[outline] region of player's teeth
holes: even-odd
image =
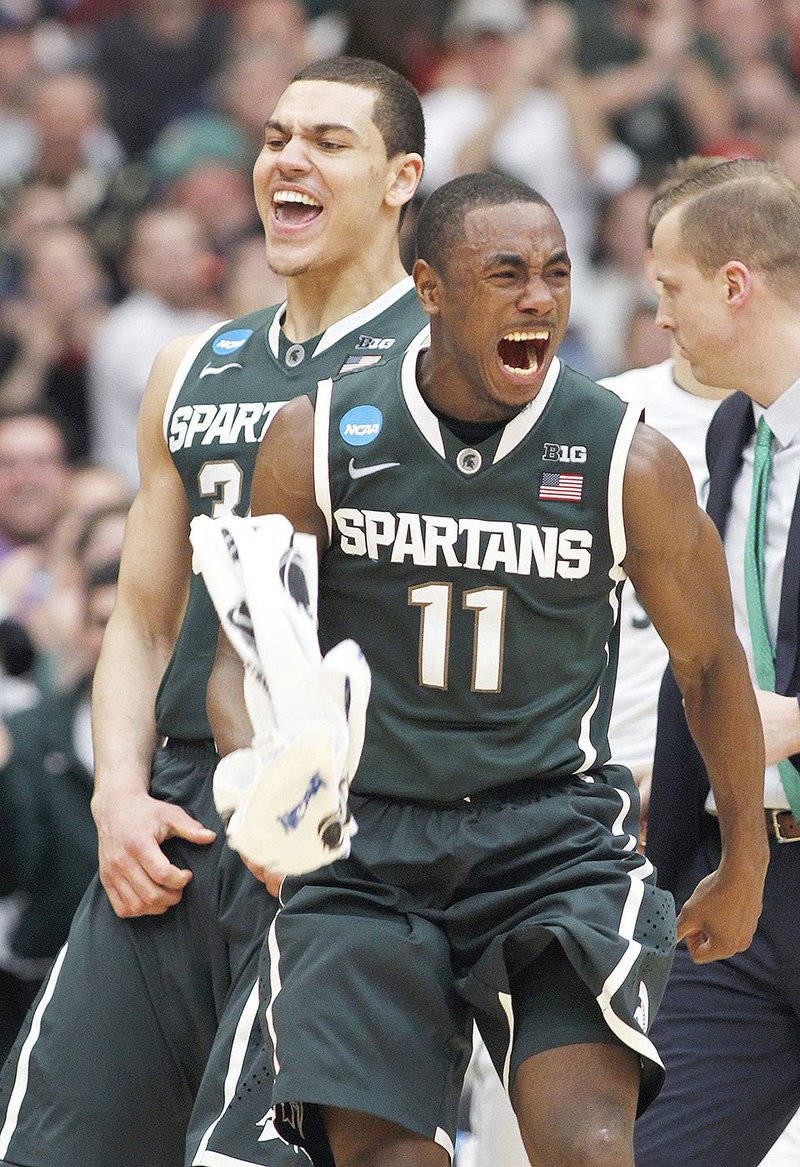
[[[518,342],[542,340],[546,340],[548,336],[546,331],[515,331],[507,334],[502,338],[505,340]]]
[[[290,191],[276,191],[273,196],[274,203],[298,203],[309,206],[316,207],[320,206],[319,202],[310,196],[300,192]]]

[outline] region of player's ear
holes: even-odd
[[[418,297],[423,310],[429,315],[436,315],[439,311],[438,301],[439,297],[439,281],[435,271],[425,260],[417,259],[412,270],[412,276],[414,280]]]
[[[392,160],[385,198],[388,206],[400,208],[412,199],[417,189],[422,175],[423,161],[420,155],[416,153],[406,153],[398,156]]]

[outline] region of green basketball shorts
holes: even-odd
[[[641,1062],[640,1110],[656,1095],[664,1078],[663,1065],[646,1031],[662,996],[674,949],[675,915],[672,897],[656,887],[653,866],[638,850],[638,795],[626,769],[608,766],[603,772],[548,784],[531,782],[442,806],[351,795],[358,830],[350,857],[302,878],[283,881],[282,902],[265,947],[262,988],[263,1014],[274,1055],[276,1127],[286,1138],[307,1150],[317,1167],[331,1164],[318,1107],[344,1108],[376,1115],[438,1142],[452,1155],[462,1081],[470,1053],[473,1017],[507,1089],[522,1061],[536,1053],[579,1041],[619,1042],[637,1052]],[[562,960],[568,963],[570,992],[549,995],[533,989],[562,975]]]

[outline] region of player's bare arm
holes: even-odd
[[[624,511],[628,548],[624,564],[642,603],[669,650],[671,666],[684,698],[688,724],[706,765],[718,810],[723,852],[720,868],[698,886],[678,917],[678,938],[684,938],[695,961],[706,961],[726,957],[749,946],[759,915],[768,854],[763,811],[764,745],[759,713],[741,644],[736,636],[729,582],[721,541],[710,519],[698,508],[690,473],[680,453],[661,434],[641,424],[631,447],[624,482]]]
[[[96,777],[92,808],[99,835],[100,878],[116,913],[122,917],[162,913],[177,902],[192,874],[171,864],[159,846],[166,838],[178,835],[198,843],[209,843],[215,835],[175,805],[151,798],[148,791],[151,758],[157,743],[154,713],[155,695],[175,642],[186,601],[190,571],[191,550],[188,538],[188,514],[182,484],[167,451],[162,429],[164,408],[173,376],[192,338],[185,337],[169,343],[156,359],[144,395],[137,429],[141,484],[128,518],[122,556],[117,603],[106,632],[94,680],[92,708]]]

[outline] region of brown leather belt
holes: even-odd
[[[770,838],[775,839],[781,843],[800,842],[800,823],[789,810],[775,809],[765,809],[765,815],[767,831]]]

